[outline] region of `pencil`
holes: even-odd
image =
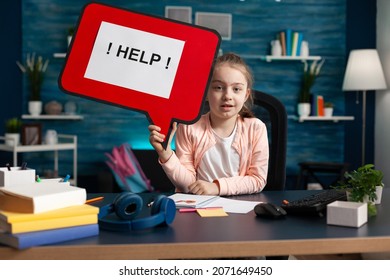
[[[105,198],[103,196],[99,196],[101,197],[98,197],[86,200],[86,202],[87,204],[102,200]]]

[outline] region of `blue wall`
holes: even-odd
[[[6,110],[6,106],[0,106],[0,119],[2,120],[15,117],[19,117],[22,112],[22,97],[20,93],[22,89],[22,75],[16,66],[15,61],[20,60],[21,54],[22,37],[21,30],[21,0],[17,0],[15,1],[7,1],[6,8],[0,8],[0,33],[4,35],[0,45],[0,50],[2,61],[2,66],[0,72],[0,95],[3,99],[0,103],[4,104],[6,103],[14,105],[12,110]],[[1,136],[4,132],[3,124],[0,128]]]
[[[15,65],[15,60],[20,60],[21,54],[21,42],[22,38],[21,31],[21,1],[17,0],[13,1],[7,0],[3,8],[4,3],[0,3],[0,34],[4,35],[0,45],[0,50],[2,61],[2,66],[0,69],[0,94],[1,98],[0,107],[0,120],[4,121],[11,118],[18,117],[22,114],[22,97],[21,93],[22,87],[22,75]],[[8,162],[12,162],[12,153],[0,153],[0,162],[4,163]],[[4,125],[0,125],[0,135],[4,135],[5,129]]]
[[[346,60],[346,0],[285,0],[278,2],[271,0],[248,0],[243,2],[236,0],[220,1],[138,1],[119,0],[106,2],[112,5],[163,17],[165,5],[191,6],[193,14],[198,11],[206,12],[233,13],[233,27],[232,40],[222,42],[221,47],[224,52],[232,51],[242,55],[263,55],[269,53],[269,42],[274,39],[276,33],[287,28],[303,32],[305,39],[309,41],[310,54],[321,56],[326,59],[322,72],[313,89],[314,93],[323,95],[325,99],[336,103],[335,114],[345,115],[345,94],[341,90]],[[80,112],[85,118],[81,121],[70,121],[44,122],[44,129],[53,128],[62,133],[79,135],[79,174],[96,174],[104,162],[104,153],[122,142],[129,142],[137,149],[151,149],[148,142],[147,119],[143,114],[68,95],[59,90],[57,80],[64,63],[63,59],[53,58],[53,53],[67,51],[66,37],[67,29],[76,23],[82,7],[90,1],[72,0],[22,0],[22,55],[34,51],[50,59],[50,63],[43,89],[43,102],[56,100],[62,103],[71,100],[77,102]],[[344,161],[344,152],[345,122],[308,122],[300,123],[290,118],[288,130],[287,175],[297,175],[299,161]],[[296,115],[296,103],[302,71],[302,64],[297,62],[277,62],[269,63],[256,59],[246,59],[255,74],[255,88],[276,96],[285,104],[289,115]],[[60,161],[60,169],[71,169],[71,155],[64,154],[65,160]],[[23,85],[23,112],[27,112],[27,87]],[[46,155],[25,154],[29,161]]]

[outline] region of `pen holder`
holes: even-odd
[[[9,171],[7,167],[4,167],[0,168],[0,187],[12,187],[20,185],[35,183],[35,176],[36,174],[35,169],[23,169],[23,170],[19,167],[10,167],[11,171],[10,169]]]

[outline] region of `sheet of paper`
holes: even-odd
[[[231,199],[224,198],[220,197],[220,198],[211,202],[207,204],[207,207],[223,207],[224,211],[228,213],[232,213],[245,214],[249,212],[254,209],[255,206],[261,202],[257,201],[247,201]]]
[[[257,201],[248,201],[232,199],[225,198],[217,196],[212,196],[198,195],[188,194],[176,193],[168,197],[175,201],[177,208],[201,208],[222,207],[226,213],[232,213],[245,214],[254,209],[255,206],[261,202]]]
[[[219,197],[217,196],[200,195],[186,194],[180,193],[176,193],[168,197],[175,201],[175,203],[177,208],[199,208],[208,206],[209,202],[215,199],[219,199]]]

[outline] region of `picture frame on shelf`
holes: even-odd
[[[200,12],[196,12],[195,15],[195,24],[201,26],[213,29],[217,31],[220,35],[223,41],[224,40],[231,40],[232,36],[232,14],[228,13],[218,13]]]
[[[23,124],[22,127],[22,145],[38,145],[42,144],[42,128],[41,124],[35,123],[37,124]]]
[[[176,20],[187,23],[192,23],[192,9],[191,7],[181,6],[166,6],[165,9],[165,17],[171,19]]]

